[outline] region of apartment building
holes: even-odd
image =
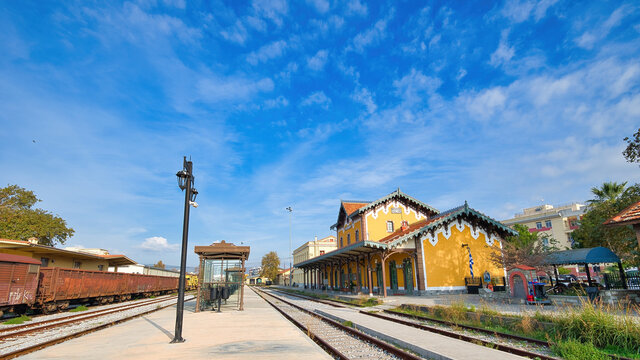
[[[579,222],[585,211],[586,205],[578,203],[573,203],[564,205],[556,206],[546,204],[524,209],[522,213],[517,213],[513,218],[501,221],[504,224],[511,227],[516,224],[521,224],[527,226],[530,232],[538,232],[543,239],[544,244],[548,246],[550,238],[555,239],[557,247],[561,249],[571,248],[573,241],[571,235],[572,232],[579,227]]]
[[[314,240],[305,243],[293,251],[294,261],[294,266],[297,264],[307,260],[324,254],[334,250],[337,248],[336,236],[330,236],[320,239],[316,236]],[[296,285],[301,286],[304,284],[304,276],[302,271],[298,270],[293,272],[293,281]]]

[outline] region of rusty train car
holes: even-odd
[[[11,311],[22,313],[29,309],[35,309],[46,313],[66,308],[72,303],[94,303],[101,304],[127,300],[137,296],[161,295],[175,291],[178,287],[178,278],[148,275],[109,272],[60,268],[40,268],[40,262],[28,257],[6,254],[0,254],[0,314],[5,311]]]

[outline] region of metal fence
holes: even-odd
[[[478,289],[487,285],[483,280],[484,279],[480,276],[472,278],[470,277],[465,277],[465,285],[468,289],[468,293],[472,293],[474,294],[478,293]],[[506,281],[505,277],[497,277],[491,279],[491,283],[493,287],[493,291],[506,291]]]
[[[614,289],[624,289],[624,283],[621,278],[619,273],[603,273],[604,285],[607,290]],[[640,290],[640,274],[625,274],[626,288],[632,290]]]

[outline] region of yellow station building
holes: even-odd
[[[494,279],[507,276],[504,267],[493,264],[490,259],[492,253],[500,254],[504,237],[516,234],[513,230],[465,204],[450,210],[442,212],[398,190],[373,202],[359,201],[341,201],[337,221],[331,228],[335,229],[338,246],[335,250],[299,263],[295,267],[303,269],[304,287],[383,294],[419,294],[439,292],[461,292],[467,289],[466,284],[475,284],[480,279],[487,275]]]

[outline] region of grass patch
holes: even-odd
[[[552,350],[558,355],[564,359],[569,360],[607,360],[611,358],[597,348],[592,344],[587,344],[574,340],[569,340],[567,341],[562,341],[553,345]]]
[[[69,312],[78,312],[85,311],[89,310],[89,308],[83,305],[81,305],[73,309],[69,310]]]
[[[352,321],[345,321],[341,323],[343,324],[341,325],[345,325],[344,326],[353,328],[354,326],[354,325]]]
[[[373,297],[359,297],[355,299],[351,299],[347,300],[334,296],[326,294],[318,294],[305,292],[305,291],[289,289],[283,289],[279,288],[278,290],[281,291],[305,296],[323,300],[330,300],[335,302],[339,302],[344,304],[357,306],[360,307],[369,307],[379,305],[383,303],[383,300]]]
[[[16,317],[3,322],[3,324],[8,325],[14,325],[21,324],[26,321],[30,321],[33,320],[29,317],[25,315],[21,315],[20,317]]]
[[[458,325],[467,325],[485,329],[498,333],[514,334],[550,342],[554,344],[553,349],[556,354],[568,359],[604,359],[611,355],[640,359],[640,325],[634,315],[615,315],[637,312],[637,307],[624,309],[620,306],[613,307],[605,305],[585,302],[578,308],[570,308],[561,314],[544,314],[538,311],[533,314],[513,315],[508,316],[483,306],[480,310],[467,307],[461,301],[448,306],[431,306],[426,309],[406,306],[394,309],[392,311],[438,320],[443,320]]]

